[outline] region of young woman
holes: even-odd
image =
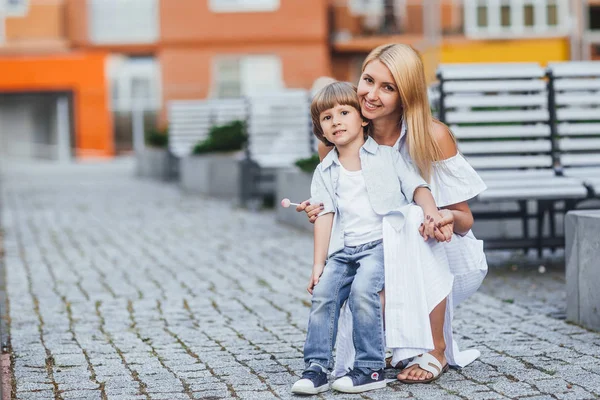
[[[410,252],[410,242],[414,236],[405,234],[408,228],[421,229],[417,217],[407,216],[404,236],[399,236],[397,246],[389,257],[394,257],[400,273],[386,274],[386,335],[388,347],[395,349],[391,362],[393,366],[404,366],[406,356],[414,353],[414,348],[434,348],[411,361],[397,377],[404,383],[425,383],[438,378],[447,364],[464,368],[481,354],[475,349],[460,352],[452,334],[451,324],[454,307],[477,290],[487,272],[487,265],[481,241],[477,240],[470,231],[474,219],[466,202],[486,189],[485,184],[457,150],[455,138],[446,126],[433,118],[429,107],[424,69],[419,56],[411,47],[400,44],[387,44],[374,49],[365,60],[357,91],[363,116],[371,120],[370,134],[378,144],[392,146],[398,149],[406,159],[412,161],[424,179],[429,182],[434,198],[444,217],[441,225],[451,225],[456,236],[442,246],[455,281],[451,294],[442,301],[425,305],[428,300],[426,294],[418,292],[418,286],[424,289],[437,277],[428,275],[426,265],[419,265],[418,271],[424,271],[417,278],[400,249]],[[346,339],[348,318],[343,316],[339,334],[336,372],[342,372],[353,356],[352,342]],[[296,211],[305,211],[313,223],[320,211],[320,205],[303,202]],[[318,151],[321,159],[332,149],[321,144]],[[394,306],[408,300],[413,308],[409,309]],[[423,321],[424,310],[429,313],[428,321]],[[415,336],[420,330],[420,339]],[[414,279],[420,280],[416,286]],[[407,321],[405,314],[411,316]]]

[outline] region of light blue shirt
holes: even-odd
[[[391,147],[379,145],[369,136],[360,150],[361,167],[370,203],[375,213],[382,216],[394,216],[386,218],[396,230],[400,230],[404,224],[403,208],[413,202],[414,191],[420,187],[429,187],[412,164],[407,163],[398,151]],[[344,248],[344,229],[339,214],[337,190],[340,171],[340,164],[336,150],[330,152],[316,168],[313,177],[311,187],[311,204],[323,203],[324,209],[319,215],[334,212],[334,217],[332,231],[329,244],[328,257]]]

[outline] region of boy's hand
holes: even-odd
[[[320,276],[322,275],[324,268],[324,264],[314,264],[313,267],[312,273],[307,288],[307,290],[312,296],[314,287],[318,284]]]
[[[439,242],[443,241],[448,242],[451,240],[453,228],[453,214],[448,210],[440,210],[439,212],[433,215],[426,215],[424,223],[420,225],[419,232],[424,239],[434,238]]]
[[[435,236],[435,221],[430,215],[426,214],[424,217],[424,221],[420,226],[419,231],[424,240],[426,241],[430,238],[434,238]]]

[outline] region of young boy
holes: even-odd
[[[325,87],[314,98],[310,107],[315,135],[326,144],[335,146],[335,151],[331,151],[316,168],[311,185],[311,203],[317,201],[323,203],[323,210],[314,225],[314,263],[308,290],[313,296],[304,351],[306,369],[291,389],[294,394],[315,394],[329,390],[327,373],[333,366],[333,349],[337,332],[337,326],[341,305],[348,299],[353,317],[353,337],[356,354],[354,368],[345,376],[332,383],[332,389],[348,393],[358,393],[387,386],[383,372],[385,362],[382,313],[379,293],[384,287],[384,275],[382,221],[385,215],[396,214],[394,229],[401,229],[403,224],[402,210],[413,201],[422,207],[429,223],[425,224],[425,236],[434,237],[434,227],[440,217],[427,184],[411,165],[407,164],[393,148],[379,145],[365,134],[366,121],[361,117],[359,101],[353,85],[338,81]]]

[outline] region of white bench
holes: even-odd
[[[249,138],[246,164],[242,171],[242,201],[246,203],[253,200],[260,200],[275,195],[276,169],[292,167],[298,159],[309,157],[313,153],[310,126],[311,121],[309,112],[310,100],[308,90],[290,90],[249,97],[249,116],[247,122]]]
[[[312,153],[313,139],[310,131],[309,96],[308,91],[292,89],[242,98],[227,99],[186,100],[170,101],[169,106],[169,151],[179,158],[190,155],[195,145],[206,138],[211,127],[217,125],[221,125],[237,120],[245,121],[248,135],[248,142],[246,150],[247,157],[241,166],[242,177],[240,194],[242,203],[246,203],[250,199],[274,194],[275,169],[291,167],[298,159],[309,157]]]
[[[190,155],[195,145],[208,137],[208,133],[211,127],[217,125],[221,125],[238,120],[246,121],[248,112],[248,106],[245,99],[240,98],[236,99],[217,99],[195,100],[178,100],[170,101],[168,107],[169,131],[169,149],[171,153],[180,158]]]
[[[523,233],[521,241],[508,240],[488,241],[486,246],[495,248],[514,247],[522,243],[524,248],[535,245],[540,253],[543,241],[548,243],[553,240],[552,246],[560,244],[560,240],[554,237],[553,214],[555,201],[586,198],[587,190],[578,179],[557,176],[554,171],[555,161],[552,154],[551,121],[548,105],[548,95],[544,69],[534,63],[507,63],[503,64],[457,64],[441,65],[438,70],[439,110],[440,119],[447,124],[457,137],[460,151],[480,174],[489,188],[476,199],[483,202],[509,201],[518,203],[519,211],[514,213],[500,212],[478,213],[477,218],[521,218]],[[545,212],[551,213],[551,240],[541,238]],[[528,219],[533,216],[537,218],[537,238],[529,238]],[[537,203],[537,213],[529,216],[527,204],[530,200]]]
[[[555,110],[553,117],[556,129],[555,136],[555,143],[563,175],[579,179],[592,189],[596,197],[600,197],[600,61],[594,61],[590,62],[572,62],[552,63],[548,64],[548,75],[550,84],[553,89],[552,104]]]
[[[272,168],[289,167],[298,159],[308,157],[312,154],[310,125],[311,121],[309,112],[310,102],[308,91],[303,90],[288,90],[281,92],[249,97],[249,113],[248,124],[249,144],[248,148],[251,159],[258,163],[262,168]]]

